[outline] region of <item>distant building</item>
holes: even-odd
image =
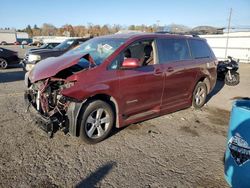
[[[27,33],[25,32],[18,32],[15,30],[0,30],[0,44],[5,44],[3,43],[12,44],[15,42],[20,42],[25,41],[29,42],[30,40],[30,39]]]

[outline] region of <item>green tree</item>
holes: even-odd
[[[35,24],[33,28],[34,29],[39,29],[36,24]]]
[[[131,30],[135,30],[136,25],[135,27],[135,25],[130,25],[128,29]]]
[[[33,32],[30,25],[28,25],[25,30],[28,34],[30,38],[31,37],[33,36]]]

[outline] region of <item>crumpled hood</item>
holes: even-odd
[[[51,57],[41,61],[38,63],[36,65],[31,71],[29,75],[29,78],[32,83],[33,83],[39,80],[45,79],[49,77],[55,76],[57,73],[78,63],[79,59],[88,54],[76,54],[74,55],[64,55],[57,57]]]

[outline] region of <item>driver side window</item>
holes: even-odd
[[[138,59],[141,66],[144,66],[151,65],[155,64],[155,52],[154,54],[155,49],[154,44],[155,44],[153,40],[146,40],[142,41],[138,41],[131,44],[121,52],[111,64],[110,69],[119,69],[122,65],[123,61],[128,58],[133,58]]]

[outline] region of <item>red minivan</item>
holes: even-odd
[[[56,130],[61,129],[66,133],[80,137],[85,141],[89,143],[96,143],[101,141],[107,137],[111,131],[113,126],[119,128],[134,123],[169,113],[189,107],[193,105],[196,108],[201,108],[206,101],[207,94],[214,88],[217,76],[216,71],[217,60],[212,51],[205,40],[198,37],[194,37],[178,35],[164,34],[130,33],[132,34],[118,34],[94,38],[82,44],[76,49],[70,51],[63,55],[56,58],[48,58],[39,62],[35,68],[27,74],[25,81],[28,88],[25,93],[25,98],[28,104],[28,108],[35,118],[37,123],[51,136]]]

